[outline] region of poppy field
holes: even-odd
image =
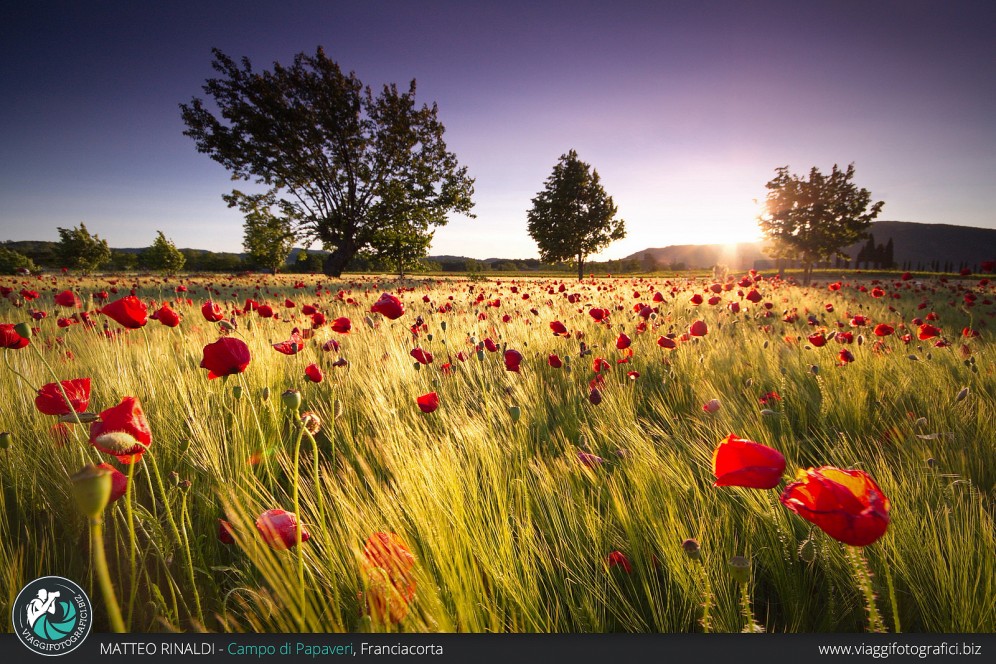
[[[76,580],[94,601],[98,631],[421,632],[991,632],[996,630],[996,348],[993,337],[996,285],[982,277],[849,276],[804,286],[752,272],[735,275],[562,279],[466,279],[293,276],[80,277],[49,275],[0,279],[0,387],[4,395],[0,421],[0,567],[5,611],[26,582],[51,573]]]

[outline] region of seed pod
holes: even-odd
[[[750,563],[748,559],[742,556],[733,556],[729,561],[729,566],[731,574],[738,583],[745,584],[749,581],[750,573]]]

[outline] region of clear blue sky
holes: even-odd
[[[331,57],[370,85],[418,80],[420,101],[438,102],[448,145],[476,179],[476,220],[457,217],[437,232],[431,253],[532,258],[537,249],[526,233],[526,211],[560,155],[572,148],[597,169],[627,222],[628,236],[603,254],[619,258],[649,246],[746,240],[756,235],[754,198],[760,199],[775,167],[787,164],[797,173],[855,161],[858,183],[886,202],[881,218],[996,228],[996,50],[992,45],[996,3],[847,0],[828,2],[565,2],[375,1],[171,2],[9,2],[0,15],[0,239],[57,239],[56,227],[85,223],[116,247],[147,246],[160,228],[181,247],[241,251],[241,218],[220,199],[233,185],[226,172],[183,136],[178,104],[202,93],[213,46],[262,68],[322,44]]]

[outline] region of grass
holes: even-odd
[[[4,352],[12,371],[0,371],[4,401],[0,429],[13,433],[11,448],[0,451],[0,563],[5,611],[22,585],[46,573],[67,576],[82,584],[97,606],[97,630],[109,626],[92,568],[86,521],[75,508],[68,478],[86,462],[114,461],[87,445],[87,432],[72,424],[64,446],[53,440],[54,419],[33,408],[34,388],[58,378],[92,377],[91,413],[137,395],[154,434],[149,454],[133,470],[130,519],[125,499],[108,507],[103,531],[107,557],[128,630],[291,631],[700,632],[706,602],[711,631],[738,632],[745,628],[744,596],[727,563],[736,554],[751,561],[747,598],[756,623],[772,632],[867,630],[866,600],[845,547],[778,504],[778,491],[712,487],[712,449],[731,432],[776,448],[788,459],[787,482],[797,469],[828,464],[866,470],[890,498],[892,522],[884,538],[863,550],[878,611],[889,631],[988,632],[996,630],[996,509],[996,384],[991,319],[993,287],[972,282],[884,283],[898,298],[873,299],[853,282],[837,292],[764,280],[758,286],[772,310],[747,303],[741,313],[687,302],[711,280],[641,278],[577,282],[521,278],[479,281],[422,279],[403,283],[406,314],[394,322],[368,311],[379,295],[400,285],[368,276],[347,281],[274,277],[158,279],[122,277],[115,298],[134,285],[142,300],[173,300],[180,280],[194,302],[175,305],[185,317],[179,327],[124,331],[115,323],[57,328],[51,290],[77,289],[92,311],[91,293],[111,287],[106,281],[65,278],[24,282],[42,295],[22,308],[0,301],[0,322],[20,322],[30,308],[49,310],[29,348]],[[371,617],[369,580],[362,571],[364,540],[376,531],[397,533],[415,556],[416,595],[400,622]],[[807,346],[809,311],[830,331],[856,313],[897,326],[934,310],[950,346],[887,337],[878,349],[868,326],[850,364],[838,367],[836,340],[821,349]],[[236,315],[236,335],[248,344],[253,359],[244,374],[211,381],[199,366],[203,347],[221,334],[198,310],[209,295],[224,306],[239,307],[248,296],[272,304],[286,320]],[[266,509],[292,509],[296,485],[301,519],[311,538],[290,550],[273,550],[261,541],[252,523]],[[298,355],[284,356],[268,346],[311,324],[300,306],[315,303],[329,319],[350,316],[354,329],[344,336],[321,326]],[[298,421],[279,398],[289,388],[324,422],[313,445],[303,436],[296,467]],[[682,334],[697,317],[708,322],[710,333],[667,352],[654,343],[662,333]],[[487,337],[524,355],[521,374],[505,371],[501,352],[477,354],[474,344]],[[613,362],[599,406],[587,399],[595,355]],[[547,324],[556,319],[580,333],[593,354],[580,357],[578,339],[553,337]],[[637,333],[636,301],[659,307],[646,333]],[[621,330],[633,337],[633,357],[622,365],[614,341]],[[414,398],[434,390],[441,397],[438,411],[422,414]],[[409,352],[416,344],[434,353],[434,363],[416,370]],[[586,313],[585,304],[613,309],[610,324],[597,325]],[[225,545],[217,539],[219,517],[232,522],[237,544]],[[619,550],[632,562],[632,573],[606,565],[608,553]],[[303,368],[314,361],[326,372],[322,383],[306,383]],[[701,542],[701,561],[690,560],[680,545],[688,537]],[[757,398],[772,390],[782,397],[763,415]],[[599,455],[606,462],[591,469],[578,461],[579,451]],[[979,293],[977,307],[964,308],[959,286]],[[558,371],[545,363],[550,352],[570,361]],[[320,350],[330,337],[342,342],[339,354]],[[723,406],[711,416],[701,406],[715,397]],[[425,325],[416,340],[409,329],[420,315]],[[960,338],[968,324],[982,332],[976,339]],[[782,310],[798,309],[799,320],[786,324]]]

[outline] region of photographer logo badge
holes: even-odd
[[[92,604],[83,589],[71,580],[56,576],[50,576],[33,580],[22,589],[13,603],[12,615],[13,631],[25,646],[38,654],[49,656],[63,655],[76,649],[87,638],[92,626]]]

